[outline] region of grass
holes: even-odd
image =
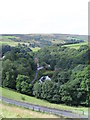
[[[84,112],[85,115],[88,115],[88,108],[86,107],[80,107],[82,106],[77,107],[73,107],[62,104],[56,104],[50,103],[47,101],[35,98],[36,97],[33,97],[22,94],[16,92],[5,88],[1,88],[0,86],[0,91],[2,91],[2,96],[16,100],[21,101],[27,102],[33,104],[44,106],[48,107],[46,106],[53,108],[58,108],[56,109],[71,111],[75,113],[79,113],[82,114]],[[24,99],[25,100],[22,99],[23,97]]]
[[[1,38],[6,39],[17,38],[19,37],[17,37],[13,35],[13,36],[8,35],[6,36],[0,36]]]
[[[64,40],[52,40],[50,41],[54,44],[59,44],[64,42]]]
[[[0,119],[3,118],[61,118],[55,115],[45,113],[41,112],[33,111],[22,107],[18,107],[14,105],[9,105],[11,104],[5,103],[3,102],[2,104],[0,101],[0,109],[1,107],[0,115]]]
[[[63,45],[66,47],[72,48],[79,49],[81,45],[88,45],[88,42],[84,42],[82,43],[75,44]]]
[[[25,44],[28,45],[28,43],[21,42],[15,42],[11,40],[6,40],[2,41],[1,39],[0,44],[1,45],[9,45],[13,47],[18,46],[19,43],[21,44]],[[37,52],[37,51],[41,49],[39,47],[35,47],[35,48],[30,47],[30,48],[33,52]]]
[[[30,47],[33,52],[37,52],[37,51],[41,49],[39,47],[35,47],[35,48]]]
[[[10,41],[0,41],[0,44],[4,45],[17,46],[18,44],[18,42]]]
[[[0,44],[5,45],[9,45],[13,47],[18,46],[19,42],[21,44],[26,44],[28,43],[20,42],[8,41],[0,41]]]

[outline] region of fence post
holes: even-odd
[[[39,107],[39,111],[40,113],[40,109]]]
[[[83,114],[84,116],[84,112],[83,110]]]

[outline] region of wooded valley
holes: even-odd
[[[53,44],[49,46],[44,46],[42,47],[37,51],[36,52],[31,49],[29,45],[19,43],[17,46],[11,46],[4,44],[2,44],[2,56],[0,60],[2,61],[2,82],[1,86],[13,89],[19,92],[30,96],[34,96],[41,99],[44,99],[50,102],[60,104],[64,104],[72,106],[89,106],[88,101],[89,103],[89,76],[88,71],[90,67],[89,62],[88,55],[90,51],[88,45],[81,45],[78,49],[72,48],[67,47],[62,44]],[[36,78],[35,80],[35,77],[37,69],[38,71]],[[45,79],[46,76],[51,79]],[[41,83],[40,80],[41,78],[43,78]],[[41,67],[43,68],[39,70],[40,66]],[[34,81],[33,85],[32,83],[33,79]],[[36,66],[39,65],[39,67]]]

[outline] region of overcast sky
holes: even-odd
[[[88,34],[88,0],[0,0],[0,34],[6,34],[10,33],[15,34],[20,34],[41,33],[54,33],[73,34]]]

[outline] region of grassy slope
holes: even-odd
[[[87,116],[88,112],[88,108],[84,107],[72,107],[61,104],[53,104],[48,102],[44,100],[37,99],[37,98],[25,95],[18,93],[8,89],[2,88],[0,86],[0,91],[2,91],[2,96],[13,99],[20,101],[22,101],[22,97],[26,98],[25,99],[24,102],[26,102],[39,105],[46,106],[53,108],[57,108],[61,110],[66,110],[71,111],[77,113],[81,113],[82,114],[84,110],[84,114],[86,114]]]
[[[18,45],[18,42],[15,42],[10,39],[11,38],[17,38],[14,36],[0,36],[0,44],[5,44],[6,45],[7,44],[11,46],[15,46]]]
[[[81,45],[88,45],[88,42],[84,42],[82,43],[75,44],[63,45],[70,48],[72,48],[79,49]]]
[[[23,42],[22,40],[21,42],[18,42],[19,39],[21,38],[15,36],[0,36],[0,44],[7,44],[11,46],[17,46],[18,45],[18,43],[20,43],[20,44],[28,44],[28,43]],[[78,44],[69,44],[69,45],[63,45],[70,48],[75,48],[75,49],[78,49],[81,45],[85,45],[88,44],[88,42],[78,43]],[[52,38],[50,41],[52,42],[52,44],[59,44],[59,43],[63,43],[63,40],[53,40]],[[31,48],[33,50],[33,52],[37,52],[40,48],[39,47]],[[11,40],[11,38],[16,38],[17,42],[14,42],[13,40]],[[35,42],[38,44],[38,41],[34,41]],[[33,41],[33,40],[32,40]]]
[[[0,115],[0,119],[3,118],[59,118],[59,117],[54,115],[45,113],[39,112],[34,111],[20,107],[19,107],[5,103],[1,103],[0,101],[0,109],[1,107]]]
[[[30,47],[33,52],[37,52],[37,51],[41,49],[39,47],[35,47],[35,48]]]
[[[26,44],[27,45],[29,43],[20,42],[16,41],[18,42],[11,41],[13,40],[5,39],[2,41],[0,41],[0,45],[9,45],[13,47],[16,46],[18,46],[19,42],[21,44]],[[35,47],[35,48],[30,47],[33,52],[37,52],[40,48],[39,47]]]
[[[10,41],[0,41],[0,44],[8,45],[13,46],[17,46],[18,44],[18,42]]]

